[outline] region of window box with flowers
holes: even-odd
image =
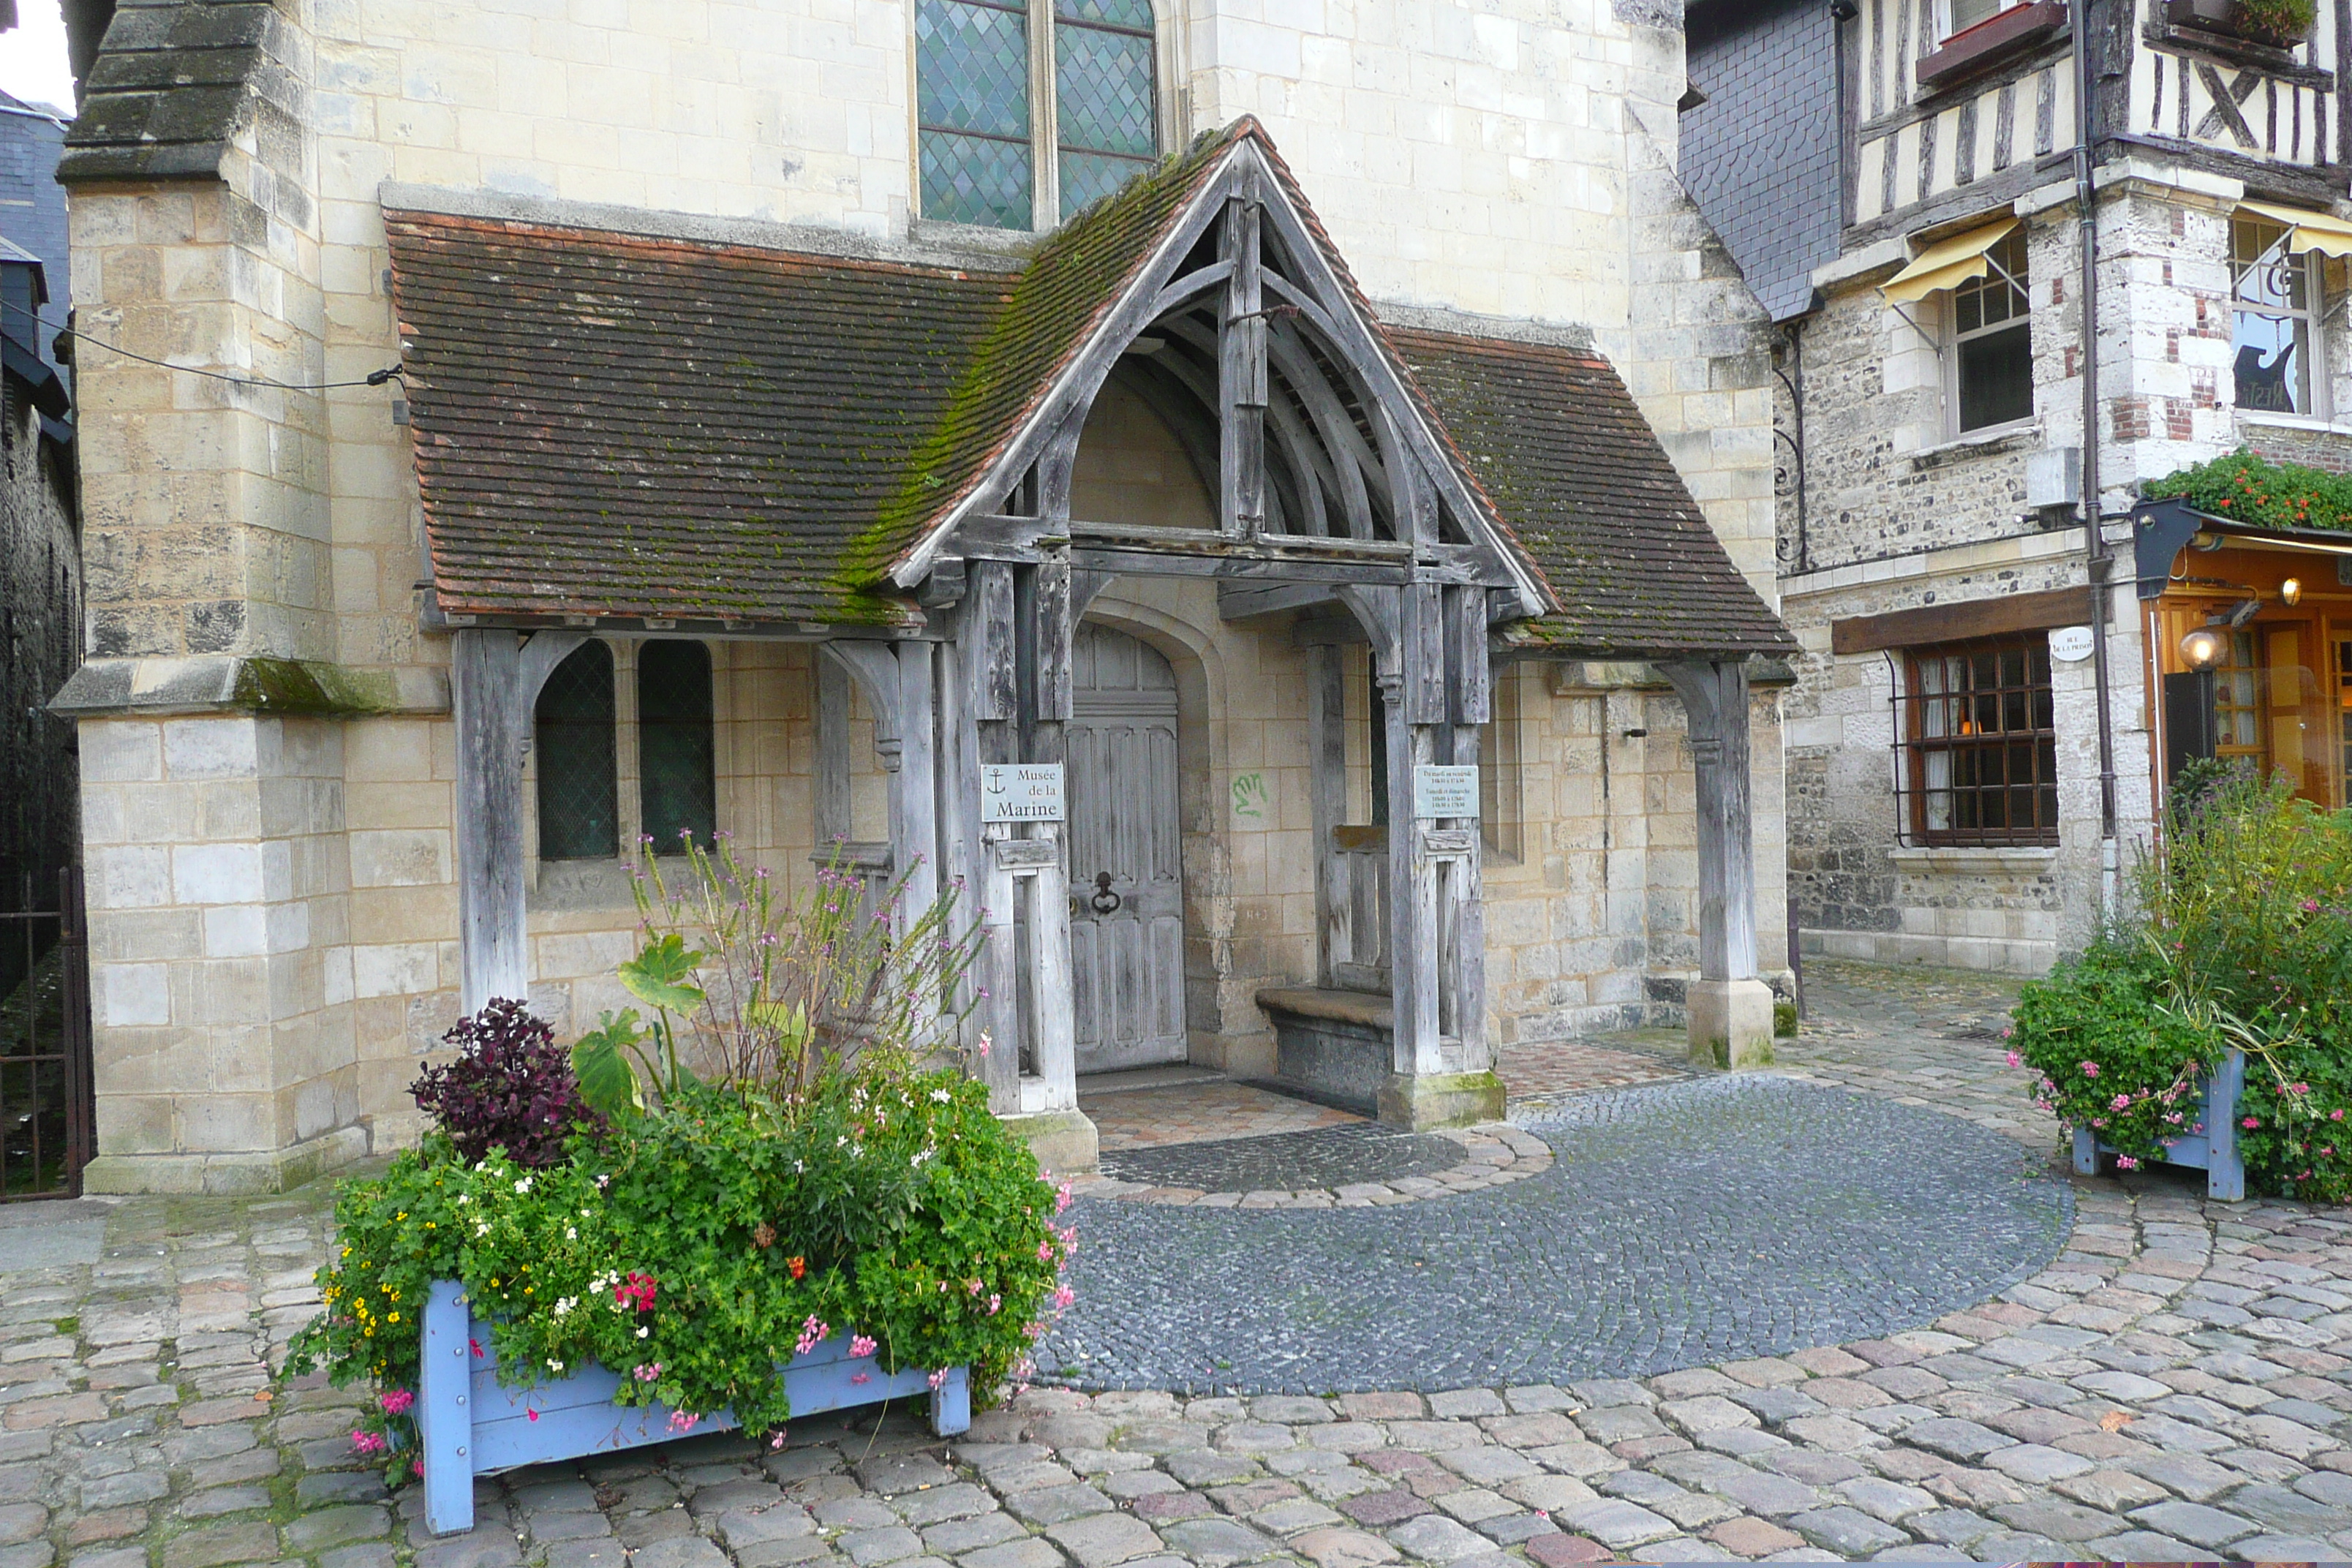
[[[1070,1196],[1045,1181],[1029,1149],[989,1112],[984,1088],[940,1060],[959,1022],[950,1007],[971,955],[946,899],[910,919],[847,896],[853,874],[828,868],[811,894],[791,900],[760,870],[737,867],[723,839],[713,854],[688,847],[689,888],[672,895],[648,860],[639,887],[648,942],[619,977],[655,1014],[649,1030],[627,1011],[566,1049],[517,1002],[496,1001],[450,1034],[461,1055],[415,1086],[436,1130],[381,1176],[347,1184],[337,1199],[338,1257],[318,1274],[325,1310],[293,1341],[285,1372],[373,1385],[353,1443],[397,1484],[422,1478],[428,1528],[443,1535],[471,1528],[474,1477],[501,1469],[733,1427],[781,1443],[788,1416],[901,1398],[924,1398],[941,1436],[967,1428],[971,1403],[1028,1375],[1030,1348],[1071,1294],[1060,1278],[1076,1239],[1057,1220]]]
[[[2166,16],[2175,42],[2212,48],[2250,64],[2283,66],[2294,64],[2293,50],[2307,41],[2315,17],[2315,0],[2167,0]]]

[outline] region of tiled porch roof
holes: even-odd
[[[448,615],[533,619],[583,616],[760,625],[903,621],[913,615],[884,574],[963,500],[1028,419],[1237,140],[1264,135],[1247,120],[1198,142],[1050,237],[1018,271],[995,273],[409,210],[386,212],[427,531],[440,606]],[[1567,615],[1535,626],[1565,648],[1638,656],[1784,650],[1788,637],[1731,566],[1615,376],[1591,356],[1441,333],[1389,330],[1385,345],[1421,390],[1531,561],[1549,577]],[[1318,226],[1314,236],[1349,288],[1344,267]],[[1278,161],[1286,196],[1307,211]]]
[[[1549,344],[1391,327],[1387,330],[1486,493],[1548,579],[1560,609],[1521,628],[1531,639],[1563,650],[1601,658],[1715,654],[1784,656],[1797,651],[1797,642],[1732,563],[1615,371],[1597,354]]]

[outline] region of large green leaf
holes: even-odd
[[[585,1034],[572,1047],[572,1061],[583,1100],[602,1114],[611,1118],[645,1108],[644,1095],[630,1058],[642,1037],[635,1009],[626,1009],[617,1016],[608,1011],[601,1015],[599,1027]]]
[[[706,997],[702,990],[686,983],[707,954],[688,949],[680,936],[673,932],[648,945],[636,959],[619,965],[618,975],[625,988],[634,995],[652,1006],[688,1013],[701,1005]]]

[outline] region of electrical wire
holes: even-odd
[[[0,308],[22,316],[31,316],[37,327],[90,344],[131,360],[184,374],[226,382],[235,385],[305,393],[361,386],[379,386],[404,374],[404,367],[395,365],[368,374],[364,378],[304,384],[281,382],[267,376],[236,374],[181,365],[131,351],[72,328],[47,321],[37,310],[0,300]]]

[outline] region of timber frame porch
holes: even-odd
[[[1770,995],[1757,975],[1748,789],[1748,657],[1788,642],[1700,524],[1668,542],[1765,630],[1706,636],[1528,638],[1563,606],[1545,566],[1510,528],[1260,132],[1244,121],[1073,221],[1012,287],[1006,312],[977,338],[932,442],[910,455],[908,479],[852,545],[891,612],[856,626],[789,612],[700,615],[677,605],[541,601],[468,587],[461,530],[436,528],[436,451],[420,447],[437,578],[426,624],[450,636],[457,721],[463,1005],[526,993],[522,760],[540,684],[592,627],[817,643],[819,838],[846,835],[848,686],[877,718],[877,747],[888,775],[888,844],[857,847],[869,868],[886,859],[918,908],[952,881],[987,932],[964,1044],[1000,1114],[1022,1119],[1056,1169],[1089,1167],[1094,1138],[1076,1100],[1066,824],[983,824],[979,790],[984,764],[1063,763],[1072,708],[1071,639],[1097,596],[1117,577],[1213,579],[1222,618],[1308,648],[1318,960],[1310,984],[1264,998],[1282,1037],[1307,1042],[1286,1060],[1344,1054],[1384,1120],[1416,1127],[1499,1117],[1503,1101],[1487,1036],[1478,817],[1415,815],[1417,769],[1476,766],[1496,658],[1654,658],[1686,707],[1697,770],[1701,976],[1688,997],[1694,1048],[1743,1062],[1769,1043]],[[1214,529],[1150,527],[1072,515],[1072,479],[1089,409],[1114,380],[1167,424],[1216,508]],[[1369,647],[1390,825],[1376,836],[1347,823],[1339,656],[1350,642]],[[430,353],[413,375],[424,442],[435,417]]]

